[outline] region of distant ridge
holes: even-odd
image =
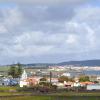
[[[49,66],[63,66],[67,65],[80,66],[100,66],[100,59],[96,60],[89,60],[75,61],[69,61],[58,63],[34,63],[24,64],[20,64],[25,67],[30,67],[28,68],[33,67],[43,67],[47,68]],[[13,64],[11,65],[4,65],[7,66],[13,66],[17,64]]]
[[[80,66],[100,66],[100,60],[99,59],[97,60],[89,60],[75,61],[69,61],[58,63],[39,63],[27,64],[23,64],[26,66],[30,66],[28,67],[33,66],[39,67],[37,66],[41,67],[39,66],[43,67],[42,66],[48,67],[46,66],[55,66],[53,65],[62,66],[67,65]]]
[[[71,61],[58,63],[57,65],[68,65],[81,66],[100,66],[100,60],[85,60],[81,61]]]

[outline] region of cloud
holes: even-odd
[[[0,0],[0,2],[11,2],[21,4],[36,4],[34,5],[39,4],[66,4],[64,3],[69,4],[78,4],[83,3],[88,1],[90,0],[73,0],[75,1],[71,0],[54,0],[56,1],[52,0]]]
[[[99,35],[100,27],[99,23],[100,21],[100,16],[99,11],[100,13],[100,7],[94,6],[90,6],[84,5],[80,7],[80,6],[74,7],[76,6],[68,6],[62,5],[64,6],[58,5],[47,5],[43,6],[41,5],[37,5],[33,6],[29,4],[27,5],[24,1],[24,5],[17,4],[16,6],[13,6],[13,8],[8,6],[1,9],[0,10],[0,50],[1,56],[3,63],[6,59],[7,62],[11,62],[11,61],[20,59],[20,61],[28,62],[28,60],[33,61],[32,59],[34,58],[34,63],[35,61],[46,62],[59,62],[64,60],[81,59],[90,59],[94,57],[99,59],[99,53],[100,39],[99,41],[100,33]],[[67,0],[63,2],[70,3],[70,5],[74,5],[86,3],[86,1],[80,0],[76,0],[72,2],[72,1]],[[17,3],[23,2],[21,1],[13,1]],[[28,2],[35,2],[35,1],[25,1]],[[37,1],[36,2],[40,2],[41,1]],[[50,1],[48,2],[52,2],[54,1]]]
[[[0,34],[6,33],[8,31],[4,25],[2,23],[0,26]]]

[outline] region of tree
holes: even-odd
[[[8,72],[8,75],[10,75],[14,78],[16,78],[20,77],[20,76],[22,73],[22,69],[21,64],[18,63],[16,66],[11,66]]]
[[[39,80],[45,82],[48,80],[44,77]]]
[[[11,66],[9,70],[8,75],[10,75],[14,78],[16,78],[16,70],[15,66]]]
[[[62,76],[58,78],[58,81],[62,83],[65,81],[67,82],[68,81],[68,77],[66,76]]]
[[[19,62],[17,65],[17,75],[19,78],[22,73],[22,66]]]
[[[90,81],[89,76],[80,76],[79,81],[82,82]]]
[[[50,83],[46,81],[48,80],[44,77],[40,79],[39,85],[48,86],[49,86]]]
[[[72,82],[76,82],[74,80],[74,78],[69,78],[68,81]]]

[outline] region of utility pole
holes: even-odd
[[[50,87],[51,85],[52,81],[51,83],[52,76],[52,72],[50,70]]]

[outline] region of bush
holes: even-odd
[[[48,82],[40,82],[39,85],[46,86],[51,86],[52,84]]]
[[[21,88],[19,86],[17,89],[18,92],[26,92],[33,91],[35,89],[32,87],[25,87],[25,86]]]
[[[52,85],[52,89],[55,90],[57,90],[57,86],[56,85]]]

